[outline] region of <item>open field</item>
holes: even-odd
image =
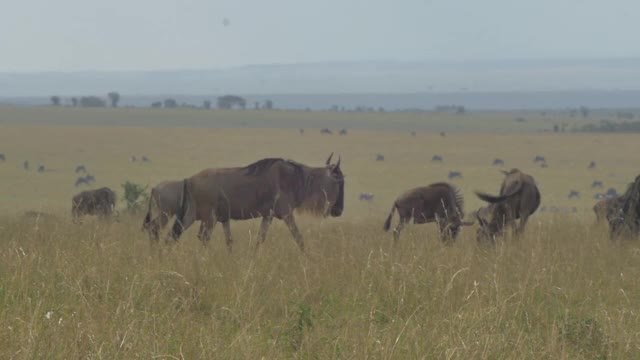
[[[640,267],[639,243],[610,243],[605,226],[594,225],[593,204],[591,182],[598,179],[621,192],[638,173],[640,144],[635,135],[536,134],[536,122],[519,123],[532,132],[491,133],[496,121],[471,114],[462,127],[441,128],[439,124],[456,120],[401,118],[411,114],[377,114],[370,128],[360,114],[340,114],[352,130],[345,136],[321,136],[317,130],[298,134],[299,127],[335,127],[314,112],[308,126],[293,123],[295,112],[272,112],[286,120],[273,126],[252,119],[245,129],[201,125],[195,119],[183,128],[173,122],[149,127],[156,115],[169,122],[168,111],[134,110],[134,120],[128,123],[127,110],[107,110],[0,108],[0,152],[8,157],[0,166],[0,358],[301,358],[422,358],[599,359],[637,358],[640,353]],[[324,219],[300,218],[299,225],[305,237],[309,256],[301,255],[283,224],[275,221],[259,254],[253,252],[259,221],[232,222],[235,246],[233,255],[226,254],[219,225],[208,247],[202,248],[192,227],[176,246],[152,245],[140,231],[141,216],[120,216],[116,223],[89,219],[79,226],[70,223],[70,198],[76,193],[74,167],[83,163],[101,186],[111,186],[121,197],[124,180],[145,184],[186,177],[205,167],[245,165],[264,157],[288,157],[315,167],[321,165],[331,151],[342,156],[342,167],[346,176],[345,212],[341,218]],[[494,248],[476,246],[474,228],[467,228],[452,246],[440,245],[434,225],[409,226],[395,249],[390,234],[382,232],[382,224],[396,195],[411,187],[445,180],[449,170],[460,170],[464,178],[452,181],[464,192],[467,214],[482,204],[473,194],[474,189],[497,193],[502,176],[490,163],[497,157],[504,159],[507,168],[516,167],[535,176],[542,192],[542,206],[577,210],[568,214],[535,213],[522,239],[508,239]],[[45,211],[55,218],[34,220],[21,216],[27,210]],[[535,155],[545,155],[550,167],[542,169],[531,162]],[[147,155],[153,162],[146,164],[128,162],[130,155]],[[389,118],[407,122],[395,131],[385,131]],[[375,194],[373,202],[358,202],[360,191]],[[230,122],[252,112],[227,112]],[[582,192],[581,199],[566,199],[571,189]],[[430,163],[433,154],[443,155],[444,164]],[[35,173],[36,164],[44,164],[50,171]],[[376,153],[385,154],[385,162],[374,162]],[[412,137],[406,131],[413,127],[423,131]],[[30,160],[31,171],[22,170],[22,161]],[[512,115],[503,115],[504,123],[514,124]],[[586,169],[591,159],[597,162],[596,170]],[[51,125],[41,125],[46,116],[51,116]],[[452,131],[442,138],[438,131]],[[190,111],[174,113],[189,117]]]

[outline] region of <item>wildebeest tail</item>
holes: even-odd
[[[396,209],[396,204],[394,203],[390,212],[384,224],[384,230],[388,232],[391,226],[391,222]]]
[[[183,179],[183,188],[180,206],[176,214],[176,219],[172,228],[172,236],[174,240],[179,238],[182,233],[184,229],[183,225],[187,210],[188,204],[188,179]]]
[[[154,190],[152,189],[150,198],[149,199],[148,211],[147,212],[143,221],[143,225],[142,228],[143,230],[147,229],[151,221],[151,215],[153,196]]]
[[[509,193],[502,195],[496,196],[476,191],[475,193],[480,199],[490,203],[499,203],[504,201],[514,196],[519,194],[523,191],[524,187],[522,183],[519,183],[516,189],[515,189]]]

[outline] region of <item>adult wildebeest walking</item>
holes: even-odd
[[[640,175],[635,178],[634,182],[629,185],[626,192],[618,198],[618,203],[613,206],[607,213],[607,219],[609,223],[611,238],[615,239],[623,237],[637,238],[640,233]]]
[[[294,220],[294,210],[298,209],[325,216],[329,215],[336,217],[342,215],[344,203],[344,177],[340,167],[340,160],[335,164],[331,164],[331,155],[326,162],[326,166],[313,168],[293,161],[276,158],[266,158],[244,167],[234,168],[218,168],[206,169],[183,181],[183,197],[172,231],[172,238],[177,239],[196,219],[202,219],[204,226],[199,237],[203,242],[207,242],[215,224],[221,221],[225,233],[228,250],[232,249],[232,239],[230,229],[230,220],[243,220],[261,217],[262,221],[258,235],[258,242],[256,248],[265,241],[268,228],[274,217],[283,220],[289,229],[300,249],[304,251],[303,238]]]
[[[505,224],[511,226],[515,233],[519,234],[523,232],[529,217],[538,209],[541,199],[541,195],[533,177],[524,173],[517,169],[513,169],[508,172],[502,171],[506,176],[502,183],[499,195],[495,196],[479,192],[475,193],[480,199],[490,203],[488,206],[481,209],[476,213],[476,217],[480,225],[477,235],[479,241],[488,238],[493,240],[495,236],[503,233]],[[515,223],[516,219],[520,219],[520,225],[516,228]]]
[[[74,219],[76,219],[83,215],[87,215],[110,216],[113,212],[115,205],[116,197],[114,192],[107,187],[97,189],[84,191],[76,195],[72,199],[72,214]]]
[[[463,222],[464,215],[463,208],[463,197],[456,187],[447,183],[435,183],[424,187],[420,187],[409,190],[402,194],[396,199],[388,216],[384,224],[384,230],[387,231],[390,229],[393,216],[397,209],[400,219],[394,230],[394,241],[397,242],[401,232],[405,225],[413,218],[413,223],[418,224],[437,222],[440,230],[440,235],[443,242],[450,239],[455,239],[459,231],[460,226],[473,224]]]

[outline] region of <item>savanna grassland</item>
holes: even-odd
[[[230,112],[183,110],[0,108],[0,151],[7,159],[0,167],[0,358],[56,358],[277,359],[284,358],[603,359],[640,358],[640,245],[635,242],[611,243],[605,225],[596,225],[591,209],[594,203],[591,182],[598,179],[621,192],[638,173],[640,143],[635,135],[552,134],[535,132],[561,120],[543,119],[513,123],[514,114],[468,114],[462,116],[428,114],[372,114],[371,127],[365,114],[282,112]],[[81,189],[74,187],[76,165],[84,164],[97,181],[94,187],[109,186],[121,196],[124,181],[152,185],[166,179],[180,179],[206,167],[242,166],[264,157],[284,157],[320,167],[331,152],[339,153],[346,178],[345,210],[342,218],[298,218],[309,254],[301,255],[283,223],[275,221],[260,252],[253,252],[259,221],[233,222],[234,253],[227,255],[220,226],[206,248],[198,242],[193,226],[176,245],[152,244],[140,230],[142,214],[128,215],[120,201],[118,218],[109,222],[88,218],[80,225],[70,222],[70,197]],[[534,176],[542,192],[542,206],[562,209],[569,213],[538,212],[532,217],[524,237],[502,241],[494,248],[476,244],[475,227],[465,228],[455,244],[441,245],[433,224],[409,226],[396,247],[381,227],[395,197],[408,188],[445,180],[449,170],[460,170],[464,178],[451,181],[463,191],[467,214],[481,205],[473,190],[497,193],[502,176],[491,163],[495,157]],[[320,136],[320,127],[350,128],[348,135]],[[535,155],[546,156],[549,168],[539,168],[531,162]],[[375,194],[373,202],[358,201],[360,191]],[[49,214],[37,219],[23,216],[28,209]],[[128,162],[131,155],[149,157],[152,163]],[[582,192],[581,199],[566,199],[570,189]],[[435,153],[444,157],[443,164],[429,162]],[[38,163],[47,166],[44,173],[34,172]],[[31,171],[22,170],[22,161],[29,160]],[[385,155],[385,161],[375,162],[376,153]],[[596,169],[586,169],[591,160],[597,163]]]

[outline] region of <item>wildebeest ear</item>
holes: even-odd
[[[340,170],[341,157],[339,155],[339,158],[335,168],[336,170]]]
[[[327,166],[330,165],[330,162],[332,158],[333,154],[333,152],[332,152],[326,161],[326,164]]]

